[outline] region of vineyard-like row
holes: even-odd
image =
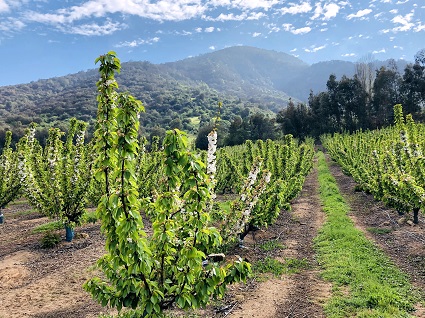
[[[381,200],[398,211],[400,215],[413,211],[413,222],[418,223],[419,211],[425,207],[425,159],[424,155],[425,147],[425,128],[423,124],[415,123],[409,114],[404,118],[401,105],[395,105],[394,109],[395,125],[384,129],[364,132],[360,131],[354,134],[338,134],[322,136],[322,142],[331,156],[342,168],[344,172],[352,176],[358,184],[358,190],[372,193],[377,200]]]
[[[216,149],[217,134],[214,129],[209,135],[209,147],[207,152],[200,152],[190,149],[186,135],[178,130],[169,131],[162,145],[154,144],[149,152],[145,151],[143,140],[139,136],[139,113],[144,110],[142,104],[127,93],[118,93],[114,74],[120,70],[120,62],[113,51],[96,59],[100,66],[97,124],[94,140],[87,144],[83,141],[87,124],[74,119],[66,136],[57,129],[50,129],[46,147],[42,147],[34,137],[34,126],[30,127],[13,152],[10,146],[10,134],[0,159],[0,206],[5,206],[19,195],[24,195],[33,206],[47,216],[61,220],[71,232],[82,221],[87,203],[98,205],[97,213],[102,222],[102,230],[106,237],[106,255],[98,261],[99,269],[106,275],[88,281],[84,287],[102,304],[117,308],[128,307],[137,308],[144,315],[154,317],[173,304],[181,308],[197,308],[205,305],[214,297],[223,297],[226,285],[246,279],[250,272],[250,264],[242,260],[223,261],[221,253],[229,246],[238,242],[243,246],[243,239],[249,229],[268,226],[275,221],[282,208],[289,209],[291,201],[301,189],[305,177],[311,168],[314,152],[312,139],[300,144],[289,135],[282,141],[248,142],[240,146]],[[151,226],[145,228],[141,213]]]

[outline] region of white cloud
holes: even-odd
[[[328,20],[335,17],[338,13],[340,9],[340,8],[337,4],[331,3],[330,4],[326,4],[324,7],[324,20]]]
[[[297,48],[295,48],[289,51],[292,52],[290,53],[295,52],[297,51]]]
[[[282,26],[285,31],[290,32],[293,34],[298,35],[300,35],[308,33],[312,30],[310,27],[304,27],[296,29],[292,24],[286,23],[287,24],[283,24]]]
[[[309,33],[312,29],[309,27],[302,27],[304,28],[294,29],[290,31],[290,32],[297,35],[300,34],[304,34]]]
[[[185,36],[192,35],[192,33],[193,32],[184,30],[180,32],[176,32],[179,34]]]
[[[389,11],[389,12],[393,14],[397,14],[398,13],[398,9],[393,9]]]
[[[115,45],[115,47],[137,47],[141,45],[143,45],[152,44],[157,42],[161,39],[158,37],[153,37],[155,38],[150,38],[146,40],[142,39],[137,39],[137,40],[121,42],[121,43]]]
[[[64,28],[60,27],[61,30],[65,33],[75,34],[87,36],[93,36],[108,35],[113,33],[126,27],[126,25],[118,23],[115,23],[111,21],[107,21],[105,24],[101,25],[95,23],[78,25],[79,26],[68,26]]]
[[[375,50],[371,53],[373,54],[386,53],[386,49],[384,48],[380,50]]]
[[[257,37],[261,35],[261,34],[262,33],[256,32],[252,34],[253,37]]]
[[[425,24],[418,23],[418,24],[419,25],[415,26],[414,31],[417,32],[424,31],[425,29]]]
[[[340,9],[340,6],[335,3],[329,3],[325,4],[322,8],[321,2],[317,3],[314,11],[314,15],[310,18],[313,20],[317,19],[322,16],[324,16],[320,19],[325,20],[329,20],[332,18],[336,17]]]
[[[195,32],[199,33],[202,32],[202,28],[200,27],[199,27],[195,29]]]
[[[413,13],[409,13],[409,14],[404,15],[406,16],[399,15],[395,17],[390,21],[394,23],[395,24],[400,24],[400,26],[398,26],[392,29],[394,33],[395,32],[402,32],[411,30],[414,26],[415,25],[411,22],[413,15]]]
[[[267,24],[266,26],[269,30],[269,34],[275,32],[279,32],[280,30],[280,29],[276,24],[272,23],[271,24]]]
[[[343,54],[340,56],[345,57],[353,57],[357,55],[354,53],[345,53],[347,54]]]
[[[7,19],[0,21],[0,31],[9,33],[12,32],[18,31],[24,28],[25,26],[25,24],[21,21],[17,19],[11,18],[7,18]]]
[[[247,20],[258,20],[262,18],[268,16],[265,13],[261,12],[252,12],[247,18]]]
[[[292,4],[288,7],[283,8],[279,10],[282,14],[290,14],[294,15],[297,14],[310,12],[312,9],[312,7],[309,2],[304,2],[300,4],[298,4],[290,3]]]
[[[393,48],[397,49],[404,50],[404,47],[395,45],[394,46]]]
[[[5,12],[9,11],[9,6],[4,0],[0,0],[0,14],[1,12]]]
[[[279,0],[210,0],[212,1],[208,1],[210,6],[211,5],[215,7],[226,7],[239,9],[244,10],[255,10],[259,9],[268,10],[275,5],[279,3]]]
[[[248,14],[247,12],[243,12],[243,13],[236,15],[233,13],[227,13],[229,14],[220,13],[219,17],[214,18],[206,16],[202,16],[203,19],[210,21],[218,21],[222,22],[227,21],[232,21],[253,20],[258,20],[262,18],[267,16],[265,13],[261,12],[252,12]]]
[[[348,20],[355,18],[360,18],[364,17],[372,12],[372,10],[370,9],[365,9],[363,10],[359,10],[357,13],[353,14],[349,14],[347,17]]]
[[[128,0],[90,0],[78,6],[73,6],[66,8],[59,9],[54,13],[45,14],[32,11],[26,12],[26,18],[30,21],[34,21],[44,23],[71,23],[75,21],[96,17],[97,18],[104,17],[108,14],[112,14],[117,13],[133,15],[145,18],[162,21],[166,20],[171,21],[180,21],[201,16],[207,9],[206,5],[202,5],[201,0],[162,0],[151,3],[146,1]]]
[[[204,29],[204,32],[209,33],[213,32],[215,29],[214,27],[208,27]]]
[[[217,48],[214,46],[210,46],[209,49],[211,50],[215,50]]]
[[[314,45],[309,48],[304,48],[304,51],[308,53],[314,53],[327,47],[325,46],[327,45],[324,45],[317,47]]]
[[[226,14],[222,13],[216,18],[211,18],[205,17],[206,20],[215,21],[222,21],[220,22],[229,21],[241,21],[247,19],[247,14],[245,13],[239,14],[241,15],[236,15],[233,13]]]

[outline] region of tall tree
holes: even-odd
[[[367,119],[366,112],[366,97],[367,93],[361,83],[355,75],[353,79],[343,76],[341,80],[338,82],[337,91],[337,100],[341,110],[342,110],[342,128],[351,132],[361,128],[366,128]]]
[[[376,72],[376,78],[373,87],[373,98],[372,105],[373,117],[372,128],[376,128],[392,124],[394,119],[393,114],[393,108],[395,104],[401,103],[400,91],[401,79],[402,81],[400,74],[395,70],[383,66],[378,70]]]
[[[291,99],[287,107],[279,112],[276,117],[276,122],[280,125],[279,127],[283,134],[290,134],[297,138],[304,139],[308,136],[312,136],[312,115],[310,107],[302,103],[298,103],[296,106]]]
[[[370,102],[373,96],[373,84],[376,77],[375,66],[375,57],[371,54],[367,54],[358,60],[358,61],[355,65],[355,74],[364,90],[366,93],[365,98],[366,96],[366,103]]]
[[[414,118],[418,118],[420,112],[425,106],[425,49],[421,49],[415,56],[415,63],[407,65],[404,71],[403,78],[403,82],[401,86],[402,101],[403,105],[403,110],[407,113],[411,113]]]

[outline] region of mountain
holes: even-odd
[[[207,122],[217,114],[217,105],[220,100],[223,104],[221,118],[227,122],[235,115],[245,116],[250,113],[259,111],[267,113],[277,112],[286,106],[290,98],[296,101],[307,101],[311,89],[315,94],[325,89],[330,74],[335,74],[337,78],[346,75],[350,77],[354,74],[355,64],[338,60],[309,65],[294,56],[279,52],[244,46],[237,46],[174,62],[159,64],[154,64],[147,62],[130,62],[122,63],[122,69],[117,79],[121,90],[129,92],[144,103],[147,112],[141,118],[146,134],[159,127],[166,129],[176,127],[196,132],[200,124]],[[0,87],[0,136],[2,130],[11,129],[18,132],[17,138],[31,121],[37,122],[46,129],[52,125],[65,129],[68,118],[75,117],[93,123],[96,115],[97,106],[96,102],[98,71],[95,69],[55,78],[40,80],[26,84]]]
[[[246,98],[258,98],[261,100],[265,98],[273,98],[277,101],[282,100],[287,101],[290,96],[283,90],[281,90],[282,85],[287,82],[301,71],[310,66],[299,59],[285,53],[244,46],[236,46],[176,62],[168,63],[162,65],[172,69],[176,72],[192,80],[204,82],[212,88],[222,92]]]

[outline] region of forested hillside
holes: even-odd
[[[316,93],[326,89],[326,82],[330,74],[334,74],[338,78],[344,75],[353,76],[356,66],[351,62],[334,61],[318,63],[310,66],[294,56],[279,52],[250,47],[238,46],[175,62],[156,65],[148,62],[123,62],[121,74],[117,78],[121,91],[131,91],[135,97],[143,102],[147,112],[141,116],[142,131],[149,139],[154,135],[164,135],[165,129],[180,128],[196,134],[199,128],[207,125],[217,113],[219,101],[224,105],[221,109],[222,129],[226,131],[233,129],[234,134],[229,136],[226,144],[236,144],[245,139],[266,138],[275,137],[274,122],[275,114],[284,109],[290,103],[306,102],[311,91]],[[52,126],[66,129],[69,118],[74,117],[90,123],[88,130],[89,136],[93,131],[97,105],[95,84],[99,76],[95,69],[55,78],[40,80],[26,84],[0,87],[0,145],[4,138],[5,130],[12,130],[15,141],[21,137],[30,122],[39,123],[37,137],[42,141],[47,134],[47,129]]]

